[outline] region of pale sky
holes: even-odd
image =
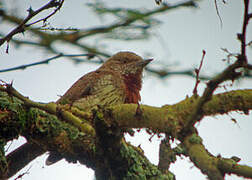
[[[154,57],[153,65],[163,63],[173,70],[179,70],[197,67],[200,62],[203,48],[206,52],[203,67],[201,73],[209,75],[222,71],[227,63],[222,61],[227,55],[220,48],[226,48],[231,52],[239,52],[240,44],[236,39],[236,34],[241,31],[242,17],[242,1],[232,0],[224,4],[218,0],[219,10],[223,23],[222,28],[214,5],[214,0],[199,2],[199,9],[191,9],[183,8],[156,16],[163,23],[152,30],[154,36],[148,40],[134,42],[110,40],[103,40],[101,36],[87,39],[87,44],[100,46],[112,54],[123,50],[132,51],[144,57]],[[37,66],[22,70],[4,73],[0,73],[0,79],[9,82],[14,81],[14,87],[24,95],[35,101],[44,102],[55,101],[61,95],[80,77],[90,71],[94,70],[99,66],[92,64],[82,64],[76,65],[66,59],[62,58],[52,62],[48,65]],[[206,148],[214,155],[220,154],[224,157],[238,156],[242,159],[240,163],[252,166],[251,140],[252,134],[251,128],[252,126],[251,115],[248,116],[234,112],[224,116],[206,117],[196,126]],[[161,106],[165,104],[173,104],[182,100],[188,95],[192,95],[195,81],[192,77],[174,76],[163,79],[145,73],[142,91],[141,90],[142,103],[154,106]],[[80,179],[94,180],[93,170],[78,164],[69,164],[63,160],[56,164],[49,167],[43,164],[47,155],[43,155],[24,168],[18,175],[30,168],[29,174],[23,176],[23,180],[45,179],[49,180]],[[53,27],[65,28],[70,27],[84,29],[114,21],[108,17],[100,19],[86,7],[85,3],[90,1],[75,0],[65,2],[61,11],[49,21]],[[53,56],[44,50],[26,46],[15,49],[14,45],[10,44],[9,54],[5,53],[6,45],[0,47],[0,69],[12,67],[42,60]],[[172,165],[170,170],[176,175],[177,180],[193,179],[198,180],[207,179],[187,158],[180,159],[179,156],[177,162]],[[152,163],[158,164],[158,147],[161,140],[155,136],[151,142],[147,141],[150,136],[140,132],[133,137],[128,138],[133,144],[141,146]],[[125,0],[104,1],[115,7],[120,6],[124,7],[148,9],[157,8],[154,0],[145,1]],[[46,2],[39,0],[2,0],[9,3],[8,7],[15,11],[15,7],[20,7],[18,13],[24,14],[31,5],[35,10]],[[232,87],[227,86],[227,90],[220,88],[215,92],[223,92],[235,89],[251,88],[252,80],[246,79],[235,83]],[[69,54],[84,53],[71,47],[57,43],[57,49]],[[2,25],[0,19],[0,32],[8,32],[14,27]],[[21,144],[22,139],[11,144],[10,150]],[[248,28],[248,40],[252,39],[251,23]],[[235,176],[227,176],[227,180],[243,179]],[[204,90],[205,84],[201,83],[199,87],[199,94]],[[252,50],[248,50],[248,58],[251,64]],[[20,34],[15,38],[22,38],[28,36]],[[231,118],[237,119],[238,124],[234,123]],[[178,2],[174,0],[164,2]],[[228,81],[225,85],[231,85]]]

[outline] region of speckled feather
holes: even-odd
[[[98,105],[102,106],[113,105],[117,104],[124,103],[126,98],[124,90],[125,86],[121,78],[114,78],[119,76],[119,74],[113,72],[107,71],[94,71],[84,76],[76,82],[58,102],[59,103],[63,102],[72,104],[74,106],[79,108],[83,110],[87,109],[91,109]]]
[[[142,70],[146,64],[139,66],[136,64],[139,62],[143,62],[143,59],[139,56],[133,53],[129,52],[119,52],[106,61],[100,68],[95,71],[89,73],[80,78],[57,102],[63,104],[70,104],[84,110],[87,108],[92,108],[98,105],[106,106],[111,105],[126,103],[138,103],[141,99],[139,92],[141,90],[142,80]]]
[[[85,75],[72,85],[72,86],[56,103],[63,104],[69,104],[83,110],[90,110],[94,108],[98,105],[103,106],[107,106],[119,104],[129,103],[133,103],[137,104],[141,100],[140,93],[141,88],[142,84],[142,73],[143,69],[151,60],[144,60],[139,56],[131,52],[119,52],[110,58],[98,69]],[[52,152],[49,156],[46,161],[46,165],[50,165],[62,159],[61,155],[56,152]]]

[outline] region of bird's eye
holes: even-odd
[[[128,62],[127,61],[125,58],[123,61],[124,64]]]

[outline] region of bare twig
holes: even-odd
[[[11,68],[5,69],[0,70],[0,73],[5,72],[17,70],[22,70],[27,68],[28,67],[44,64],[48,64],[50,61],[55,60],[61,57],[77,57],[86,56],[88,60],[89,59],[93,58],[96,55],[92,54],[68,54],[70,55],[61,53],[57,55],[47,59],[34,63],[22,65]]]
[[[227,55],[227,59],[223,59],[223,61],[228,61],[226,62],[231,63],[231,59],[234,58],[236,58],[239,54],[238,53],[234,53],[230,52],[227,48],[221,48],[221,50],[225,52]]]
[[[41,21],[45,21],[44,22],[54,14],[60,9],[64,1],[64,0],[59,1],[55,0],[50,0],[47,4],[40,8],[35,11],[34,11],[31,9],[28,10],[29,12],[28,16],[14,29],[8,34],[3,38],[0,39],[0,47],[5,41],[9,42],[14,35],[25,31],[25,27],[26,28],[32,25]],[[56,7],[56,8],[53,13],[44,18],[29,24],[26,24],[28,21],[41,12],[47,9],[54,8],[52,7]],[[8,52],[8,45],[7,47],[7,54]]]
[[[203,112],[203,107],[205,103],[209,101],[212,97],[214,91],[218,86],[218,85],[227,80],[231,80],[233,81],[237,78],[243,73],[239,72],[236,72],[236,69],[243,67],[247,64],[246,52],[245,47],[246,49],[246,38],[245,40],[246,34],[246,30],[248,22],[248,10],[249,0],[244,0],[244,7],[245,5],[244,12],[244,19],[242,31],[242,34],[238,35],[240,36],[241,44],[241,54],[237,56],[237,61],[226,68],[224,71],[213,78],[207,83],[207,86],[201,98],[199,99],[194,111],[188,118],[188,124],[186,125],[185,132],[190,131],[191,131],[191,127],[198,121],[202,119],[204,115]]]
[[[16,176],[18,177],[13,180],[23,179],[22,178],[25,174],[29,174],[29,172],[32,166],[30,166],[26,171],[18,176]]]
[[[195,0],[189,0],[184,2],[178,3],[174,5],[163,5],[162,7],[142,13],[141,16],[131,16],[127,17],[120,21],[107,26],[103,26],[87,29],[72,33],[62,35],[61,33],[57,34],[43,33],[36,28],[29,28],[29,31],[34,33],[38,35],[41,39],[46,39],[48,40],[47,36],[51,36],[50,41],[48,45],[54,41],[59,40],[59,39],[66,42],[82,48],[86,50],[87,51],[94,53],[92,48],[88,48],[83,45],[78,42],[77,41],[82,38],[95,35],[100,34],[108,33],[118,28],[122,27],[126,27],[138,21],[140,21],[144,22],[144,18],[145,19],[156,14],[158,14],[174,9],[182,7],[197,7],[197,4],[193,1]],[[4,19],[17,24],[18,24],[24,21],[22,20],[12,16],[4,15]],[[44,44],[43,47],[45,47]]]
[[[198,85],[200,82],[199,78],[199,74],[203,64],[203,62],[206,52],[205,50],[201,51],[203,52],[200,64],[198,70],[197,68],[195,69],[196,77],[196,81],[195,86],[193,92],[194,96],[197,96],[198,95],[197,90]]]
[[[46,21],[58,11],[59,11],[63,4],[64,0],[56,1],[54,0],[54,2],[52,2],[52,7],[56,7],[56,9],[54,11],[44,18],[42,18],[36,21],[26,25],[26,27],[28,27],[32,25],[36,24],[42,21],[45,23]]]
[[[194,69],[185,70],[177,71],[172,71],[165,69],[155,69],[147,67],[146,70],[148,72],[158,76],[158,77],[163,78],[167,78],[167,77],[176,75],[189,76],[194,78],[196,77],[194,71]],[[210,78],[210,76],[201,75],[199,78],[199,79],[204,80],[209,80]]]
[[[108,26],[103,26],[95,28],[87,29],[87,30],[76,33],[75,35],[77,35],[75,40],[77,40],[84,37],[91,36],[98,34],[111,32],[113,30],[122,27],[126,27],[130,25],[139,20],[144,20],[142,19],[147,18],[155,14],[159,14],[167,11],[181,7],[197,7],[197,4],[193,1],[195,0],[189,0],[187,1],[178,3],[174,5],[169,5],[165,4],[161,7],[153,10],[150,10],[146,12],[141,14],[141,16],[131,16],[126,18],[122,21],[114,23]]]
[[[218,19],[219,17],[221,28],[223,25],[223,24],[219,11],[217,3],[217,0],[214,0],[215,8],[217,13]],[[224,2],[223,1],[223,3],[224,3]]]
[[[185,130],[187,131],[189,130],[190,132],[191,127],[198,121],[202,119],[204,115],[203,112],[203,108],[204,104],[210,100],[211,100],[213,93],[218,86],[220,84],[225,81],[230,80],[234,80],[240,76],[243,73],[234,71],[242,66],[239,59],[235,63],[229,66],[221,73],[217,75],[213,78],[207,83],[207,86],[201,98],[199,99],[194,111],[188,118],[189,118],[188,123]]]
[[[56,40],[61,40],[66,43],[73,45],[80,48],[85,51],[93,54],[97,54],[106,57],[111,56],[107,52],[101,51],[94,47],[87,45],[82,42],[78,41],[79,39],[84,38],[88,36],[93,36],[97,34],[102,34],[110,32],[115,29],[122,27],[126,27],[130,25],[135,26],[133,23],[137,23],[139,21],[143,21],[143,20],[156,14],[162,13],[167,11],[181,7],[197,7],[197,4],[192,0],[187,0],[187,1],[179,3],[172,5],[168,5],[166,4],[157,9],[147,11],[140,16],[131,16],[127,17],[119,22],[116,22],[110,25],[87,29],[85,30],[80,30],[76,32],[67,34],[62,34],[62,31],[58,34],[54,33],[49,33],[43,32],[36,28],[30,27],[27,31],[31,32],[38,36],[41,40],[38,42],[33,42],[17,40],[13,38],[11,40],[18,45],[25,44],[29,45],[38,46],[45,48],[49,51],[57,55],[59,53],[51,46],[53,42],[58,41]],[[165,70],[161,70],[147,69],[147,71],[157,74],[161,77],[166,77],[170,75],[175,75],[179,74],[184,75],[195,76],[193,70],[181,71],[172,72]],[[12,16],[4,15],[4,19],[17,24],[22,24],[23,20]],[[8,71],[12,70],[23,69],[29,67],[33,65],[37,65],[37,63],[32,63],[34,64],[24,65],[8,69]],[[75,59],[71,58],[76,62],[80,62],[79,59]],[[209,79],[206,77],[202,77],[202,79]],[[94,62],[96,61],[91,61]]]
[[[242,29],[242,33],[240,34],[238,34],[238,38],[241,42],[241,55],[243,58],[241,59],[245,62],[243,63],[247,63],[246,50],[246,35],[247,27],[249,20],[252,17],[249,14],[249,0],[244,0],[244,16]]]

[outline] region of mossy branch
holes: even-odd
[[[195,164],[195,166],[199,168],[203,174],[206,174],[210,180],[223,180],[224,176],[224,174],[222,174],[218,168],[217,163],[217,158],[216,158],[211,154],[207,151],[202,143],[202,141],[201,137],[198,136],[197,133],[192,133],[194,134],[189,135],[185,138],[183,143],[186,148],[191,161]]]
[[[29,142],[39,146],[37,154],[40,154],[46,151],[57,151],[69,162],[74,162],[78,161],[83,164],[94,169],[98,173],[97,171],[102,169],[103,172],[109,168],[113,175],[111,178],[116,177],[130,177],[134,178],[145,177],[151,179],[158,177],[169,180],[174,180],[174,175],[168,172],[164,173],[160,172],[156,166],[149,162],[149,160],[135,147],[125,142],[121,144],[117,152],[119,153],[117,157],[113,162],[122,163],[117,161],[121,156],[124,160],[124,174],[119,174],[117,170],[122,171],[122,167],[117,166],[117,168],[111,169],[113,166],[106,164],[108,163],[107,158],[104,153],[104,150],[97,146],[97,139],[91,134],[86,134],[81,131],[81,128],[76,128],[77,124],[72,125],[67,122],[59,120],[56,116],[45,112],[37,108],[29,107],[22,101],[12,96],[12,97],[5,92],[0,91],[0,108],[5,114],[0,118],[0,126],[5,128],[0,128],[0,140],[6,142],[20,135],[25,137]],[[30,156],[26,156],[21,160],[14,159],[16,155],[24,151],[22,147],[16,151],[12,157],[7,156],[7,160],[12,160],[9,162],[19,162],[17,166],[11,166],[7,163],[0,164],[1,173],[0,174],[0,179],[4,178],[8,178],[15,174],[20,168],[20,164],[25,164],[30,162]],[[4,160],[5,158],[3,153],[0,157]],[[103,133],[99,139],[105,138]],[[29,105],[37,103],[30,102]],[[112,148],[111,152],[115,152]],[[141,170],[141,174],[139,174],[139,170]],[[26,101],[28,100],[24,99],[22,100]],[[103,116],[99,116],[101,119]],[[28,147],[25,144],[24,147]],[[132,159],[129,161],[126,159]],[[24,98],[20,96],[21,99]]]
[[[81,163],[86,165],[89,167],[94,168],[95,148],[94,137],[90,132],[90,134],[82,132],[81,130],[64,121],[60,120],[54,115],[49,114],[37,108],[28,107],[24,102],[12,96],[9,96],[6,92],[0,91],[0,129],[0,137],[1,147],[11,140],[20,136],[24,136],[27,140],[29,142],[39,146],[38,150],[34,154],[41,155],[40,151],[44,152],[49,150],[57,151],[62,154],[67,161],[72,162],[76,162],[77,160]],[[6,161],[4,156],[4,150],[0,157],[1,161],[0,174],[0,179],[10,177],[16,173],[20,168],[20,166],[9,165],[16,161],[23,165],[29,163],[31,156],[23,156],[23,159],[16,159],[15,156],[8,155]]]
[[[227,159],[222,158],[218,159],[218,164],[217,164],[219,169],[220,169],[224,172],[228,174],[237,174],[235,175],[239,176],[252,179],[252,167],[247,166],[245,165],[241,165],[239,164],[234,160],[232,158],[228,159]]]
[[[184,128],[187,128],[186,123],[187,125],[188,117],[193,110],[197,104],[199,98],[195,97],[190,97],[176,104],[172,105],[166,105],[162,107],[156,107],[145,105],[141,105],[142,116],[136,116],[137,105],[131,104],[124,104],[111,107],[106,111],[108,119],[116,124],[121,127],[126,128],[149,128],[158,132],[162,132],[166,133],[171,134],[176,137],[176,134],[180,133]],[[214,115],[227,113],[233,111],[241,111],[248,115],[248,111],[252,109],[252,89],[245,89],[243,90],[237,90],[219,94],[213,95],[212,99],[204,105],[203,112],[204,116],[214,116]]]
[[[194,133],[193,133],[184,138],[183,144],[187,151],[187,153],[194,165],[200,169],[202,173],[207,175],[210,180],[223,180],[225,175],[228,174],[235,174],[239,176],[241,176],[245,178],[252,178],[252,167],[247,166],[238,164],[239,159],[239,157],[237,162],[234,158],[223,158],[220,156],[215,157],[211,153],[207,151],[203,144],[203,140],[201,138],[197,133],[195,129],[194,128]]]
[[[195,164],[198,167],[211,178],[212,177],[217,179],[222,177],[224,173],[238,173],[246,178],[247,175],[241,173],[246,172],[242,166],[237,166],[243,170],[223,168],[220,168],[216,157],[212,156],[204,147],[201,142],[197,143],[192,143],[190,134],[183,134],[187,124],[188,116],[196,105],[199,99],[198,97],[187,98],[179,103],[172,105],[166,105],[162,107],[155,107],[144,105],[140,105],[141,113],[136,113],[138,106],[134,104],[125,104],[99,109],[95,112],[82,112],[74,108],[63,107],[57,108],[57,105],[53,103],[45,104],[36,103],[23,96],[19,93],[10,85],[6,85],[6,87],[0,86],[0,106],[2,111],[0,121],[2,127],[7,127],[0,130],[0,136],[1,140],[8,141],[21,135],[27,138],[33,143],[40,145],[43,149],[58,151],[70,162],[74,162],[78,160],[84,164],[87,164],[95,169],[95,157],[101,155],[96,153],[96,146],[95,139],[96,133],[92,133],[96,127],[91,123],[93,116],[98,114],[108,126],[124,128],[148,128],[156,132],[164,132],[169,136],[183,140],[183,143],[186,148],[191,159]],[[243,111],[246,115],[252,108],[252,90],[246,89],[240,90],[232,91],[215,95],[204,105],[203,112],[205,116],[221,114],[227,113],[231,111]],[[207,161],[202,158],[206,156],[208,160],[214,162],[213,167],[204,163]],[[93,130],[82,129],[82,124],[88,124]],[[79,120],[85,116],[86,121]],[[56,117],[64,117],[62,121]]]
[[[111,122],[109,123],[115,123],[121,127],[126,128],[149,128],[155,130],[159,132],[172,133],[179,133],[185,126],[188,122],[187,117],[192,111],[198,103],[199,98],[193,96],[173,105],[166,105],[160,108],[146,105],[141,105],[142,112],[141,116],[136,116],[137,105],[133,104],[123,104],[110,107],[103,111]],[[252,89],[245,89],[243,90],[237,90],[219,94],[213,95],[212,99],[204,105],[203,112],[204,116],[210,116],[227,113],[233,111],[242,111],[246,114],[248,114],[248,111],[252,109]],[[22,95],[17,91],[10,85],[5,86],[7,87],[0,87],[0,91],[4,91],[8,93],[8,94],[17,98],[23,102],[25,106],[37,108],[45,111],[51,114],[61,116],[66,120],[81,129],[85,129],[82,131],[91,135],[94,135],[94,130],[90,124],[86,121],[81,120],[77,117],[88,118],[90,122],[92,117],[92,112],[82,112],[77,109],[72,107],[64,111],[64,106],[60,106],[54,103],[43,104],[32,101]]]
[[[25,106],[30,107],[39,108],[37,109],[43,110],[51,114],[58,116],[60,115],[63,119],[71,123],[77,127],[80,128],[83,133],[89,134],[93,136],[95,135],[95,131],[90,124],[91,123],[88,123],[78,117],[73,115],[72,113],[61,108],[62,106],[56,104],[52,102],[50,103],[44,104],[32,101],[29,98],[22,95],[12,87],[12,84],[5,84],[6,87],[1,87],[0,85],[0,91],[4,91],[8,93],[8,94],[17,98],[23,102]],[[73,107],[73,112],[78,115],[80,115],[83,119],[83,117],[87,117],[90,118],[90,113],[83,113],[74,108]]]

